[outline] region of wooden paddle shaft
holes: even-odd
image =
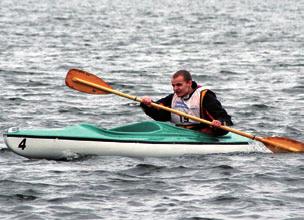
[[[295,152],[299,152],[299,149],[292,147],[293,146],[287,147],[279,143],[264,139],[264,138],[249,134],[227,126],[221,125],[222,126],[217,126],[221,129],[240,135],[246,137],[250,139],[259,141],[263,143],[275,146]],[[81,79],[77,77],[74,77],[71,79],[75,82],[81,83],[107,92],[115,94],[119,96],[127,98],[141,103],[142,99],[136,96],[129,95],[119,91],[109,88],[103,86],[95,83],[84,80]],[[195,121],[210,125],[212,125],[213,124],[209,121],[198,117],[193,116],[177,110],[155,103],[152,102],[151,105],[152,107],[165,110],[192,120]]]

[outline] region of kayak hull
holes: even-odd
[[[16,130],[10,129],[4,136],[5,143],[11,150],[17,154],[28,158],[43,159],[64,159],[73,157],[93,155],[104,156],[150,157],[173,157],[187,155],[197,155],[221,153],[248,152],[252,152],[256,151],[248,139],[231,136],[231,134],[222,138],[218,138],[207,136],[198,132],[191,131],[163,123],[157,122],[144,122],[112,129],[108,130],[98,128],[92,125],[80,125],[63,129],[31,130]]]
[[[42,158],[47,159],[61,159],[75,156],[88,155],[111,156],[145,157],[170,157],[186,155],[194,155],[209,154],[222,153],[245,152],[252,152],[255,150],[248,144],[203,144],[175,144],[137,143],[116,142],[94,141],[89,141],[54,139],[26,138],[25,148],[18,147],[25,138],[19,137],[7,137],[6,142],[7,146],[15,153],[25,157],[40,159]]]

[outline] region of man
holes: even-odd
[[[215,136],[219,136],[227,134],[228,132],[217,127],[221,125],[225,125],[229,126],[233,125],[230,117],[217,99],[215,93],[210,90],[198,86],[196,82],[192,80],[191,74],[185,70],[178,70],[172,77],[171,81],[174,93],[171,94],[157,101],[156,103],[181,111],[194,116],[199,117],[212,122],[212,126],[196,122],[189,119],[161,109],[156,109],[150,106],[153,100],[149,97],[143,97],[142,99],[141,106],[146,114],[155,120],[162,121],[170,121],[178,126],[200,131]]]

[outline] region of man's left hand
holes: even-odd
[[[218,120],[214,120],[211,122],[211,126],[216,127],[218,127],[222,125],[222,123]]]

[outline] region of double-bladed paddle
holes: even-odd
[[[67,86],[78,91],[91,94],[108,94],[110,93],[133,100],[139,102],[143,100],[136,96],[129,95],[114,89],[100,78],[95,75],[81,70],[75,69],[71,69],[67,74],[65,81]],[[298,141],[283,137],[261,137],[249,134],[227,126],[221,125],[219,128],[248,138],[254,140],[259,141],[265,144],[271,151],[275,153],[280,152],[304,152],[304,143]],[[212,125],[210,121],[199,118],[185,113],[156,103],[152,103],[151,106],[155,108],[162,109],[192,120],[205,124]]]

